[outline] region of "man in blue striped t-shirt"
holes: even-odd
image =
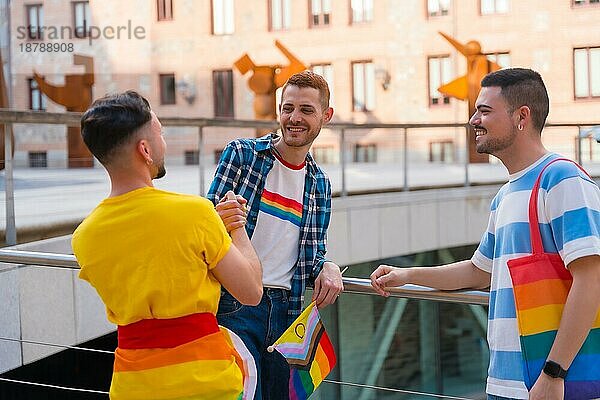
[[[542,373],[529,392],[525,386],[522,368],[522,358],[512,285],[506,261],[530,254],[531,250],[528,218],[528,203],[533,185],[544,166],[559,156],[546,150],[541,141],[541,132],[548,114],[549,102],[547,91],[539,74],[529,69],[513,68],[493,72],[484,77],[475,112],[469,121],[476,131],[476,147],[478,152],[494,155],[502,161],[509,173],[509,182],[504,185],[492,201],[489,225],[472,259],[437,267],[409,268],[402,269],[384,265],[379,266],[370,277],[376,291],[385,296],[389,295],[385,288],[411,283],[446,290],[490,287],[490,300],[488,330],[490,353],[487,387],[488,399],[562,399],[564,395],[564,380],[550,372]],[[600,192],[596,184],[571,162],[558,161],[547,168],[541,181],[538,204],[538,215],[544,250],[550,253],[558,253],[573,276],[573,284],[565,306],[559,329],[547,359],[547,364],[568,370],[593,324],[600,305]],[[600,379],[600,366],[590,371]]]

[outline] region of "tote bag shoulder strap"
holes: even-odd
[[[538,204],[537,200],[541,179],[544,172],[550,165],[558,161],[567,161],[574,164],[589,177],[589,175],[578,163],[566,158],[557,158],[552,160],[542,168],[533,187],[529,201],[529,207],[528,211],[529,215],[529,222],[530,234],[532,250],[532,254],[542,254],[544,251],[539,227],[538,214]]]

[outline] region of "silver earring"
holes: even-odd
[[[523,127],[520,123],[518,126],[518,130],[521,131],[523,130]]]

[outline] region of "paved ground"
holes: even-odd
[[[24,168],[14,170],[15,204],[16,227],[18,231],[25,230],[46,229],[55,225],[74,223],[84,218],[107,194],[109,190],[108,177],[102,168],[84,169],[36,169]],[[364,164],[352,163],[347,166],[346,179],[347,190],[351,193],[356,192],[401,189],[405,183],[401,164]],[[408,182],[411,189],[436,186],[463,185],[465,181],[465,166],[458,164],[428,164],[410,164],[408,168]],[[163,189],[196,194],[200,192],[200,174],[197,166],[168,166],[167,176],[156,182],[156,186]],[[476,184],[496,183],[506,181],[507,173],[502,164],[474,164],[469,166],[469,181]],[[0,174],[0,232],[4,232],[6,224],[5,180],[3,170]],[[323,167],[331,178],[334,193],[341,191],[342,183],[340,165],[327,165]],[[210,185],[215,166],[207,169],[204,174],[206,188]],[[600,164],[585,166],[594,176],[600,176]]]

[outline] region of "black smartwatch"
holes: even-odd
[[[564,369],[557,363],[553,361],[549,360],[547,360],[543,368],[543,372],[547,375],[553,378],[558,378],[565,379],[568,371]]]

